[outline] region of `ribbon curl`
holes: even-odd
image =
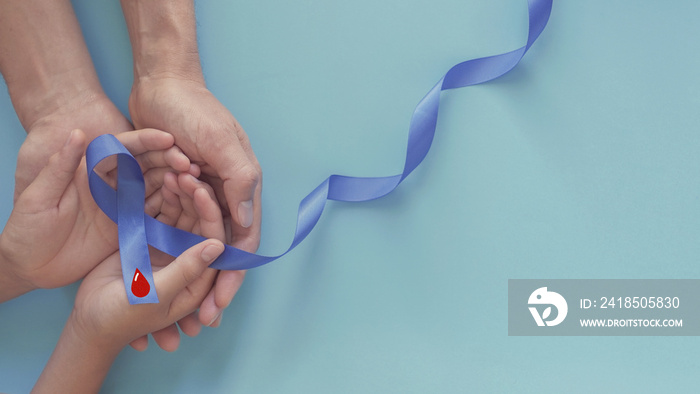
[[[527,43],[521,48],[502,54],[469,60],[453,66],[435,85],[419,103],[413,113],[410,124],[406,157],[403,172],[394,176],[380,177],[355,177],[332,174],[300,202],[295,233],[292,243],[286,251],[276,256],[263,256],[227,246],[223,254],[212,263],[209,267],[222,270],[238,270],[254,268],[271,262],[287,254],[306,238],[318,221],[328,200],[358,202],[376,199],[391,192],[422,162],[429,150],[435,134],[441,91],[484,83],[504,75],[516,66],[544,29],[551,13],[552,0],[528,0],[529,25]],[[129,289],[135,279],[133,273],[138,269],[151,284],[153,280],[148,252],[148,244],[175,257],[206,238],[160,223],[144,213],[144,180],[138,164],[135,159],[113,135],[101,135],[88,146],[86,154],[90,189],[94,199],[105,214],[118,224],[122,269],[125,284],[130,304],[158,302],[154,287],[150,288],[145,296],[137,297]],[[118,155],[118,186],[116,192],[95,173],[94,168],[102,160],[113,155]]]

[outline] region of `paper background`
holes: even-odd
[[[251,272],[218,329],[206,329],[196,338],[185,338],[179,351],[169,355],[152,344],[146,353],[124,350],[105,381],[103,392],[221,393],[424,392],[555,392],[696,390],[699,346],[696,338],[507,337],[507,279],[515,278],[700,278],[700,204],[698,109],[700,102],[699,2],[595,1],[555,1],[549,25],[518,67],[505,77],[487,84],[445,93],[434,145],[425,162],[390,196],[365,204],[330,204],[314,233],[288,257]],[[249,135],[264,172],[264,208],[262,253],[280,253],[291,243],[298,201],[331,173],[365,176],[393,175],[401,171],[409,118],[414,106],[450,66],[464,60],[511,51],[525,44],[527,21],[526,0],[357,1],[346,3],[315,1],[228,2],[220,0],[197,3],[200,49],[209,88],[237,117]],[[0,306],[0,392],[27,392],[47,361],[72,305],[73,288],[37,291]],[[131,52],[118,2],[73,1],[105,91],[124,112],[131,84]],[[0,218],[4,224],[11,210],[14,161],[24,135],[4,88],[0,94],[0,118],[5,141],[0,146]]]

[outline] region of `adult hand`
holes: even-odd
[[[136,82],[129,101],[129,108],[133,123],[138,128],[150,127],[170,132],[175,138],[175,142],[192,161],[201,167],[203,179],[213,186],[225,212],[231,216],[232,221],[229,235],[234,246],[250,251],[257,250],[260,234],[260,212],[261,170],[247,136],[235,118],[200,81],[171,77],[149,77]]]
[[[246,135],[234,117],[212,94],[201,81],[176,78],[171,76],[141,78],[134,86],[129,102],[130,113],[136,127],[151,127],[169,131],[175,138],[175,142],[192,161],[200,166],[203,180],[212,185],[226,215],[231,217],[231,223],[226,219],[227,241],[237,248],[253,252],[257,249],[260,238],[261,204],[261,170]],[[202,324],[209,325],[213,323],[232,299],[242,277],[241,272],[223,271],[218,274],[216,285],[201,307],[199,317]]]
[[[176,143],[192,161],[202,167],[202,179],[212,185],[227,218],[227,243],[250,252],[256,251],[260,238],[261,205],[260,200],[262,180],[261,170],[247,137],[234,117],[206,88],[198,53],[194,0],[120,0],[131,42],[134,64],[134,83],[129,101],[129,109],[134,126],[159,128],[174,134]],[[230,303],[238,287],[242,274],[231,271],[221,271],[215,285],[200,307],[199,319],[202,324],[209,325],[216,321],[225,307]]]

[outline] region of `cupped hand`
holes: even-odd
[[[202,173],[201,179],[212,185],[226,216],[231,216],[231,221],[227,221],[227,242],[238,248],[251,252],[257,249],[260,239],[262,175],[260,167],[250,145],[248,138],[235,118],[200,81],[165,76],[144,78],[135,83],[129,101],[130,114],[136,127],[151,127],[169,131],[175,138],[175,142],[192,161],[201,167]],[[202,304],[199,315],[200,323],[207,325],[212,324],[231,301],[242,277],[242,272],[220,271],[214,289]]]

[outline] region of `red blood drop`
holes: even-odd
[[[136,268],[135,274],[132,281],[131,290],[135,297],[145,297],[149,293],[150,289],[150,285],[147,280],[140,271]]]

